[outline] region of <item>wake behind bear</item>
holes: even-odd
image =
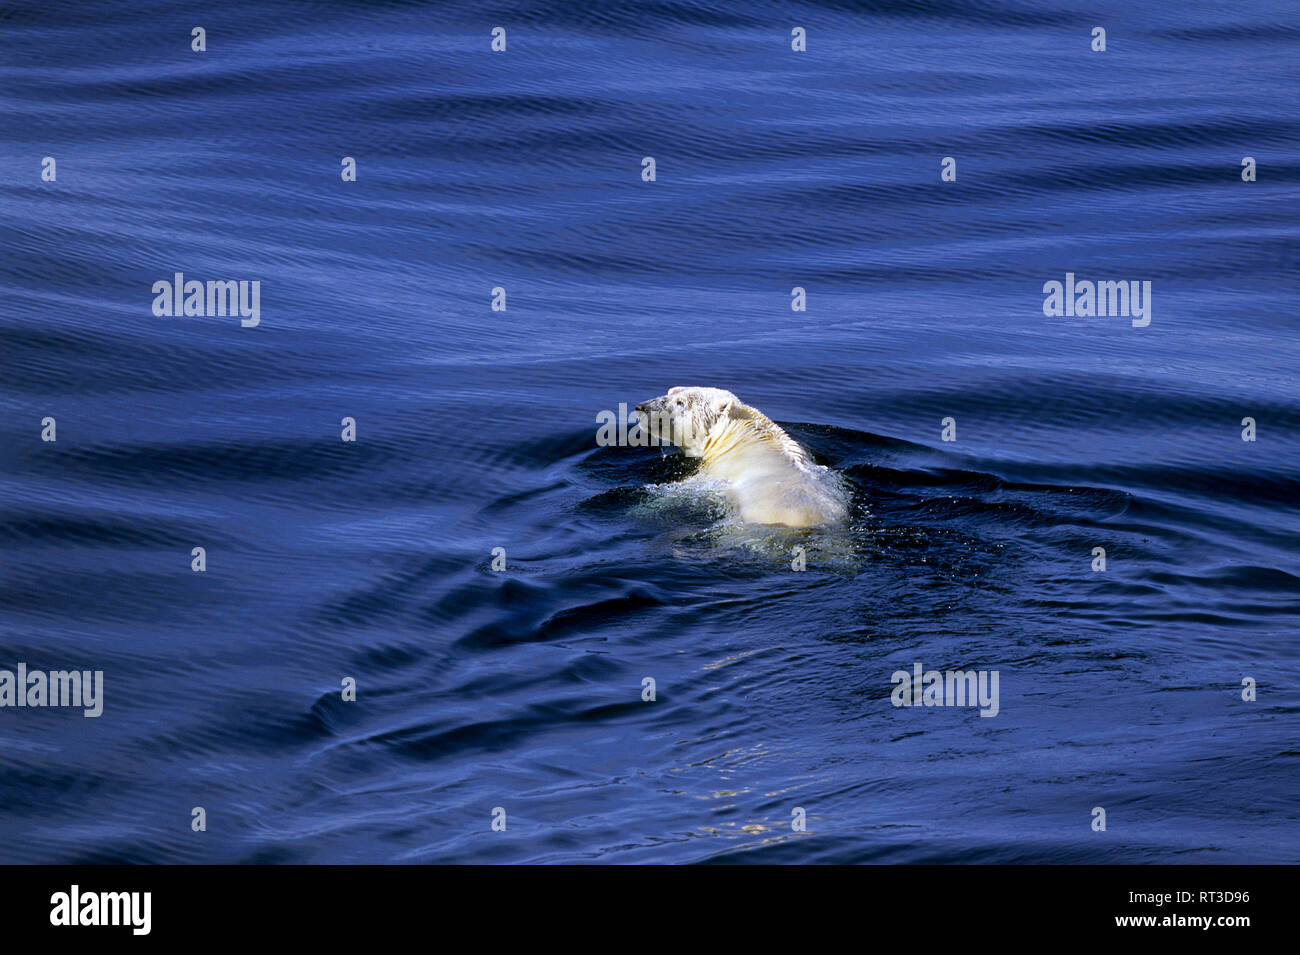
[[[795,528],[816,527],[842,523],[847,516],[847,496],[836,474],[813,461],[807,451],[769,418],[728,391],[709,387],[673,387],[663,396],[638,404],[635,410],[643,430],[679,447],[686,456],[700,459],[701,467],[694,478],[722,483],[741,520],[748,523],[784,525]]]

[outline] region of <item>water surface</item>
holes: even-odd
[[[1297,862],[1300,575],[1300,328],[1296,323],[1300,14],[1292,3],[710,3],[264,3],[5,6],[0,93],[4,138],[0,417],[0,668],[102,669],[106,711],[0,709],[0,862]],[[690,473],[661,449],[597,446],[595,417],[676,385],[724,386],[775,419],[852,484],[852,524],[819,533],[738,527],[709,499],[655,490]],[[1000,709],[893,707],[890,675],[915,664],[1000,672]],[[261,282],[261,319],[154,316],[151,285],[174,275]],[[1045,317],[1043,285],[1065,277],[1152,282],[1152,319]],[[807,29],[807,52],[791,51],[791,27]],[[207,548],[207,572],[190,571],[193,547]],[[57,181],[40,181],[42,157],[56,157]],[[193,26],[206,28],[207,52],[190,51]],[[57,442],[40,441],[42,418],[57,419]],[[207,809],[207,832],[190,831],[194,806]]]

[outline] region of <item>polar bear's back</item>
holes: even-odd
[[[750,523],[781,524],[793,527],[806,527],[839,524],[847,517],[847,508],[843,489],[830,470],[816,465],[779,470],[758,471],[730,481],[730,497],[742,520]]]
[[[728,487],[728,495],[743,521],[761,524],[781,524],[793,527],[806,527],[841,523],[847,515],[846,494],[837,476],[828,469],[813,462],[805,450],[779,427],[760,413],[754,412],[752,418],[747,414],[738,419],[743,423],[722,441],[718,453],[705,455],[703,470],[711,477],[724,481]]]

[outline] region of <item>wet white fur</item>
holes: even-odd
[[[846,496],[834,473],[812,461],[807,452],[764,414],[738,400],[729,390],[703,387],[673,387],[664,395],[636,406],[643,428],[679,446],[686,456],[699,458],[702,464],[696,478],[723,482],[729,499],[743,521],[758,524],[779,524],[797,528],[840,524],[847,516]]]

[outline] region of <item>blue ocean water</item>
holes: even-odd
[[[0,669],[103,671],[103,715],[66,708],[0,708],[0,862],[1299,862],[1300,324],[1298,317],[1300,7],[1288,2],[1026,2],[234,3],[6,4],[0,10],[4,252],[0,265]],[[781,423],[853,487],[852,525],[822,532],[736,527],[714,503],[665,489],[691,468],[658,448],[599,446],[596,418],[678,385],[723,386]],[[999,672],[1000,708],[893,706],[891,674],[915,666]],[[1149,319],[1044,315],[1044,283],[1076,279],[1151,282]],[[260,318],[154,315],[154,282],[186,279],[260,281]]]

